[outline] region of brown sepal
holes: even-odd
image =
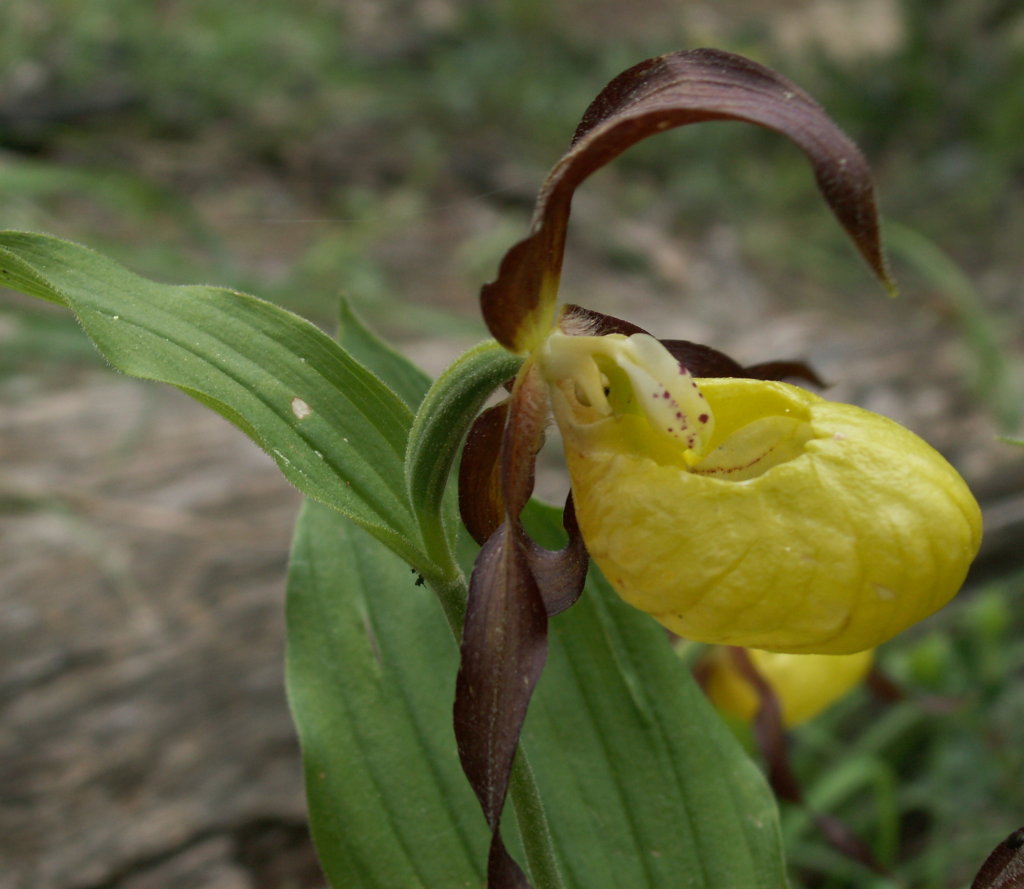
[[[890,291],[894,290],[881,247],[879,223],[869,168],[859,150],[806,93],[784,77],[744,57],[713,49],[697,49],[672,53],[640,63],[612,80],[585,112],[569,150],[554,167],[540,189],[529,236],[512,247],[504,257],[496,280],[481,290],[481,306],[486,323],[497,340],[514,352],[528,351],[549,322],[543,315],[554,310],[554,289],[559,281],[572,196],[581,182],[637,142],[670,128],[711,120],[741,120],[778,132],[793,141],[809,159],[821,194],[875,274]]]
[[[759,704],[753,725],[755,740],[764,757],[769,773],[769,782],[776,795],[786,801],[800,804],[804,802],[802,788],[792,769],[789,758],[788,746],[779,699],[770,685],[754,665],[746,649],[739,647],[729,647],[729,654],[736,670],[753,689],[758,699]]]

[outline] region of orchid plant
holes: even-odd
[[[696,49],[645,61],[615,78],[588,108],[568,150],[541,188],[530,233],[506,253],[495,281],[482,289],[481,312],[493,338],[463,355],[433,384],[344,308],[337,340],[279,308],[230,290],[156,285],[81,247],[44,236],[9,232],[0,236],[0,283],[71,308],[110,364],[127,373],[171,383],[227,417],[274,457],[285,476],[309,498],[296,531],[289,582],[288,690],[303,749],[313,835],[327,876],[336,888],[488,886],[492,889],[649,886],[780,887],[786,884],[774,802],[762,777],[718,719],[672,650],[671,637],[756,649],[749,663],[767,665],[773,657],[852,657],[851,683],[868,667],[871,649],[943,606],[958,591],[981,540],[980,511],[963,480],[937,452],[901,426],[854,406],[832,403],[789,381],[820,384],[812,369],[794,360],[744,366],[709,346],[660,339],[627,321],[557,300],[572,193],[588,176],[639,141],[673,127],[710,120],[743,120],[787,136],[807,155],[823,197],[874,273],[890,290],[869,171],[859,151],[805,92],[777,74],[739,55]],[[535,461],[552,417],[561,433],[571,490],[562,513],[531,500]]]

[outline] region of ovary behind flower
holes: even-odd
[[[981,540],[981,513],[965,483],[944,458],[917,436],[890,420],[854,406],[830,402],[789,384],[739,378],[690,379],[663,347],[646,334],[573,337],[555,333],[542,350],[540,366],[551,387],[554,410],[563,438],[579,523],[590,554],[621,596],[680,636],[699,641],[787,652],[841,654],[872,648],[945,605],[959,589]]]

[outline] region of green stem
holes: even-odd
[[[421,569],[422,576],[437,597],[457,646],[461,641],[462,629],[464,621],[468,594],[464,577],[457,567],[446,570],[432,567]]]
[[[565,885],[559,868],[545,811],[526,752],[520,744],[512,769],[510,783],[510,793],[528,865],[536,889],[565,889]]]

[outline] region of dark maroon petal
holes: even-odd
[[[523,533],[523,538],[529,564],[545,604],[548,615],[552,616],[568,608],[579,598],[586,580],[589,558],[576,518],[573,499],[570,492],[563,514],[563,524],[568,536],[567,544],[563,549],[556,551],[548,550],[538,545]]]
[[[828,384],[822,380],[813,368],[805,362],[792,360],[772,361],[755,364],[745,367],[741,376],[763,380],[774,380],[799,379],[821,388],[827,388]]]
[[[486,543],[477,557],[470,584],[454,708],[454,728],[462,767],[478,798],[493,835],[488,868],[488,889],[509,889],[528,886],[522,871],[507,854],[500,832],[500,819],[508,789],[510,773],[527,707],[544,664],[547,651],[547,611],[516,529],[504,522]]]
[[[639,333],[649,333],[646,330],[628,321],[622,319],[573,304],[566,304],[563,309],[559,321],[559,326],[562,331],[574,335],[602,336],[610,334],[621,334],[627,336]]]
[[[727,355],[711,347],[683,340],[662,340],[663,346],[693,375],[699,377],[741,377],[746,375],[742,366]]]
[[[971,885],[971,889],[1024,889],[1024,826],[1011,834],[996,847],[986,860]]]
[[[660,340],[673,357],[693,375],[699,377],[737,377],[766,380],[801,379],[820,387],[826,385],[808,364],[794,360],[772,361],[744,367],[724,353],[709,346],[684,340]],[[569,304],[564,307],[558,324],[562,331],[574,335],[598,336],[612,334],[630,335],[649,332],[628,321],[575,305]]]
[[[549,398],[547,386],[535,366],[524,369],[517,378],[509,399],[509,411],[502,442],[500,480],[507,515],[516,520],[531,496],[534,487],[536,455],[543,445],[545,428],[549,414]]]
[[[500,818],[508,790],[511,768],[528,705],[546,658],[548,616],[570,606],[582,592],[587,570],[587,556],[570,497],[562,520],[569,538],[565,548],[552,553],[529,539],[519,517],[533,490],[535,457],[541,445],[549,408],[547,387],[537,371],[527,366],[517,377],[508,400],[482,414],[470,432],[460,469],[460,506],[463,518],[474,537],[490,532],[475,562],[470,582],[454,708],[455,733],[462,766],[478,798],[493,835],[488,866],[488,889],[529,889],[521,868],[511,859],[501,838]]]
[[[804,362],[793,360],[770,361],[747,366],[743,366],[725,353],[708,346],[683,340],[662,340],[663,344],[672,355],[696,377],[728,377],[767,380],[801,379],[823,388],[825,384],[811,367]]]
[[[460,515],[467,530],[478,544],[483,545],[506,517],[500,482],[500,454],[510,402],[505,401],[482,412],[476,419],[471,427],[462,451],[458,483]]]
[[[740,56],[712,49],[700,49],[668,54],[639,64],[613,79],[586,111],[570,148],[545,180],[538,198],[529,236],[512,247],[502,261],[497,279],[481,291],[481,306],[486,323],[497,340],[514,351],[524,352],[536,346],[550,321],[563,258],[566,230],[574,191],[583,180],[636,143],[665,129],[711,120],[742,120],[777,132],[791,139],[809,158],[822,195],[873,271],[889,289],[893,289],[881,247],[878,217],[869,168],[856,146],[803,90],[775,72]]]

